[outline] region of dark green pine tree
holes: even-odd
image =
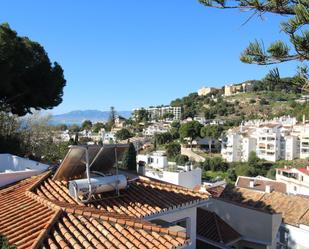
[[[130,142],[129,147],[125,154],[124,152],[123,161],[123,167],[127,169],[132,171],[136,171],[137,166],[136,155],[136,151],[134,146],[132,142],[131,144]]]
[[[63,89],[66,84],[61,66],[55,62],[52,63],[43,47],[38,43],[27,38],[18,36],[16,32],[10,28],[9,24],[0,24],[0,107],[0,111],[10,112],[17,115],[22,116],[35,110],[50,109],[58,105],[62,102],[63,93]]]

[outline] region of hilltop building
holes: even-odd
[[[205,96],[209,94],[210,93],[212,93],[217,89],[213,87],[205,87],[205,86],[201,88],[198,90],[198,96]]]
[[[246,82],[244,83],[239,84],[235,84],[225,85],[224,88],[224,96],[230,96],[234,95],[238,93],[244,92],[248,92],[252,91],[252,88],[253,86],[251,82]]]

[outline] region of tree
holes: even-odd
[[[212,171],[226,171],[228,167],[227,163],[223,161],[221,157],[211,157],[213,158],[207,157],[203,163],[203,167],[205,171],[211,170]]]
[[[86,120],[82,123],[81,128],[84,130],[90,131],[92,128],[92,122],[90,120]]]
[[[259,165],[260,159],[261,158],[258,158],[255,151],[252,151],[249,153],[248,162],[249,167],[257,167],[258,163]]]
[[[171,113],[167,112],[168,113],[164,113],[162,117],[165,121],[167,119],[170,120],[174,118],[174,115]]]
[[[134,116],[135,115],[137,123],[138,122],[143,122],[145,123],[149,121],[150,117],[149,118],[149,113],[146,109],[142,108],[140,110],[139,108],[136,112],[135,110]]]
[[[154,135],[154,140],[155,140],[157,145],[161,145],[166,144],[172,141],[173,139],[172,135],[168,132],[164,132],[166,133],[158,133]]]
[[[178,121],[173,121],[171,124],[170,134],[172,135],[173,139],[177,139],[181,136],[179,134],[180,122]]]
[[[199,122],[195,121],[191,121],[186,123],[185,123],[181,125],[179,129],[180,137],[182,139],[189,138],[190,140],[190,144],[192,149],[192,141],[197,137],[200,135],[200,131],[202,126]]]
[[[227,1],[223,0],[199,0],[199,2],[209,7],[225,9],[231,9],[250,10],[254,12],[249,19],[256,15],[261,16],[265,13],[272,13],[284,16],[290,16],[286,22],[281,23],[281,31],[288,35],[293,48],[292,52],[287,44],[282,41],[276,41],[269,45],[268,49],[266,51],[263,43],[256,40],[250,43],[248,47],[243,52],[240,57],[241,61],[246,63],[264,65],[278,63],[293,60],[305,61],[309,59],[309,31],[304,29],[309,22],[309,4],[308,0],[243,0],[240,1],[236,0]]]
[[[103,130],[105,126],[104,125],[102,122],[96,122],[98,123],[94,123],[92,127],[93,131],[93,132],[98,133],[102,128]]]
[[[237,176],[236,172],[234,168],[229,168],[227,171],[227,175],[229,179],[233,182],[235,182],[237,180]]]
[[[0,110],[13,113],[22,116],[35,110],[50,109],[58,105],[62,102],[63,88],[66,84],[61,66],[57,62],[51,63],[45,50],[39,43],[32,41],[28,38],[18,36],[16,32],[10,28],[8,24],[0,24],[0,87]]]
[[[70,126],[69,129],[70,132],[74,132],[75,133],[80,131],[80,127],[78,125],[74,124]]]
[[[175,161],[177,165],[183,166],[189,161],[189,157],[186,155],[178,155],[175,157]]]
[[[112,105],[110,108],[110,112],[108,121],[108,125],[110,128],[111,130],[113,126],[114,126],[116,117],[116,111],[114,107]]]
[[[120,140],[125,140],[130,138],[133,137],[133,136],[129,130],[125,128],[122,129],[116,132],[116,134],[115,134],[117,139]]]
[[[130,142],[128,150],[124,153],[123,159],[122,161],[123,167],[127,169],[132,171],[136,171],[137,164],[136,159],[136,151],[134,146],[132,142],[131,144]]]
[[[56,129],[62,131],[66,131],[68,128],[69,127],[65,124],[60,124],[56,126]]]
[[[180,144],[176,142],[171,142],[173,143],[170,143],[165,146],[166,152],[168,158],[173,159],[178,155],[181,153],[181,146]]]
[[[221,126],[217,125],[208,125],[201,128],[200,133],[201,137],[206,138],[208,138],[209,146],[209,151],[211,154],[211,149],[212,143],[214,139],[218,139],[221,136],[223,129]]]

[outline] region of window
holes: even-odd
[[[302,175],[301,177],[301,181],[304,181],[304,177]]]
[[[294,191],[296,192],[297,191],[297,187],[295,185],[294,187]]]

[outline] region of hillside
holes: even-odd
[[[307,93],[301,91],[301,85],[295,84],[295,77],[281,79],[276,82],[268,81],[264,79],[259,81],[251,81],[253,85],[252,89],[248,92],[241,92],[231,96],[224,96],[224,88],[218,89],[213,93],[204,96],[200,96],[196,93],[192,93],[187,96],[175,100],[171,102],[171,106],[181,106],[183,110],[182,114],[183,118],[198,116],[208,119],[218,119],[226,121],[232,125],[236,125],[243,120],[255,119],[259,118],[266,119],[272,118],[276,116],[289,115],[296,116],[299,120],[304,113],[309,118],[309,104],[305,103],[299,103],[299,99],[302,95]]]

